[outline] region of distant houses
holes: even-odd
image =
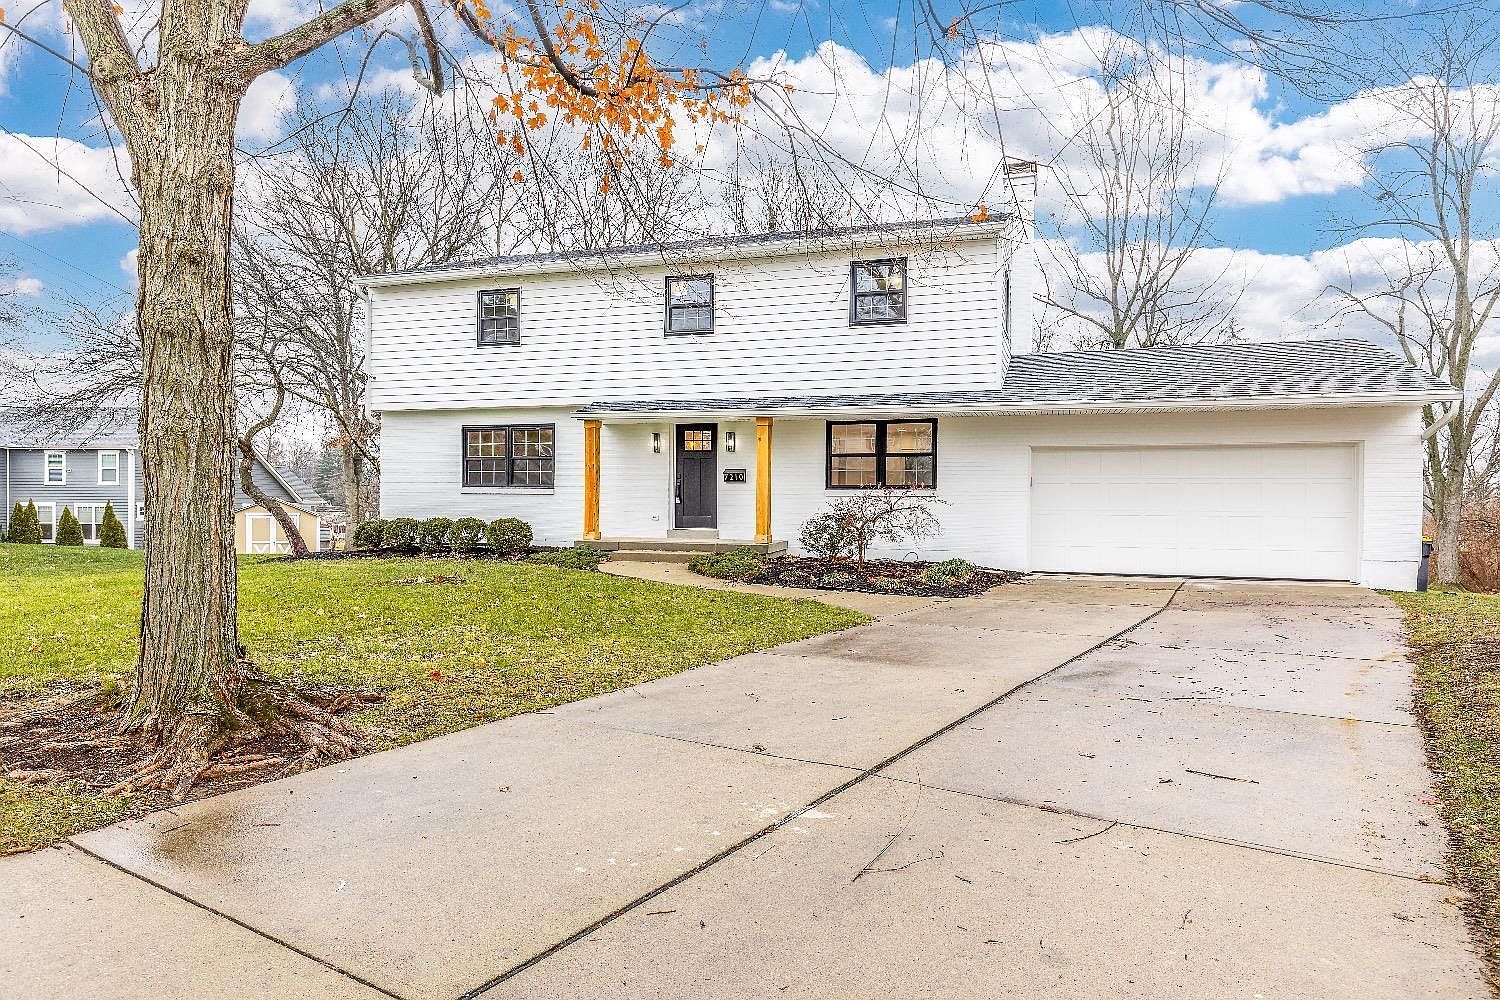
[[[106,505],[111,505],[125,527],[127,547],[143,548],[145,513],[150,500],[146,493],[134,410],[111,410],[92,417],[79,428],[63,431],[35,430],[13,413],[0,411],[0,477],[4,490],[0,528],[9,533],[9,520],[15,504],[35,503],[43,544],[55,542],[58,524],[66,508],[79,520],[86,545],[97,544]],[[257,458],[251,474],[260,492],[287,507],[310,549],[322,548],[325,533],[321,515],[328,503],[296,475]],[[248,554],[289,551],[288,541],[272,513],[238,489],[233,502],[237,551]]]

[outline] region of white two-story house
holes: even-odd
[[[1379,347],[1348,340],[1012,356],[1012,329],[1023,329],[1012,259],[1030,235],[1023,216],[719,241],[590,256],[537,255],[475,262],[367,278],[371,406],[382,418],[382,516],[519,517],[532,523],[538,543],[638,546],[707,539],[795,551],[802,523],[853,491],[893,485],[929,493],[944,531],[914,554],[1019,570],[1342,580],[1408,590],[1416,579],[1422,515],[1421,406],[1454,398],[1453,391]],[[896,545],[881,554],[910,556],[911,545]]]

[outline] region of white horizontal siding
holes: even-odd
[[[1358,452],[1359,520],[1359,583],[1406,590],[1414,584],[1420,542],[1422,486],[1419,415],[1414,407],[1093,416],[952,417],[939,420],[937,514],[943,533],[919,546],[884,546],[877,554],[935,559],[959,556],[991,567],[1029,570],[1032,448],[1348,444]],[[388,412],[382,430],[382,504],[384,516],[518,516],[532,522],[539,542],[565,545],[580,537],[582,518],[582,429],[569,408]],[[607,537],[662,537],[671,526],[672,424],[604,424],[601,451],[601,528]],[[554,422],[558,431],[557,487],[547,494],[516,490],[478,495],[459,486],[459,429],[464,423]],[[803,523],[848,493],[825,489],[825,421],[780,419],[773,426],[773,536],[795,544]],[[735,430],[739,449],[733,455],[720,451],[719,529],[721,537],[747,539],[754,533],[755,439],[753,421],[743,419],[720,423],[720,431]],[[722,484],[724,468],[746,468],[746,484]],[[651,452],[651,432],[662,433],[663,452]]]
[[[709,268],[654,266],[614,277],[558,274],[452,281],[373,289],[370,339],[371,407],[378,410],[543,406],[622,398],[773,394],[998,387],[1008,354],[1001,315],[1002,241],[988,240],[950,249],[909,253],[908,323],[886,326],[852,326],[848,323],[850,259],[891,255],[900,251],[722,262]],[[702,270],[715,273],[715,330],[708,335],[668,336],[663,333],[665,276]],[[480,347],[475,344],[476,295],[482,288],[521,287],[521,344]]]

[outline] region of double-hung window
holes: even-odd
[[[36,504],[41,540],[49,543],[55,541],[55,525],[56,521],[55,504],[47,502]]]
[[[507,345],[516,345],[520,343],[520,288],[485,290],[478,292],[476,331],[478,346]]]
[[[101,503],[81,503],[73,505],[73,510],[80,524],[83,538],[87,544],[97,544],[99,540],[99,532],[102,522],[105,505]]]
[[[98,456],[98,484],[103,485],[118,485],[120,481],[120,451],[99,451]]]
[[[936,489],[937,420],[885,421],[829,422],[828,427],[827,468],[827,488],[832,489],[849,489],[887,487],[902,489]]]
[[[850,323],[857,325],[904,323],[907,318],[907,258],[892,258],[879,260],[853,262],[851,266],[851,282]]]
[[[714,279],[712,275],[695,276],[674,276],[666,278],[666,334],[699,334],[712,332],[714,319]]]
[[[64,451],[46,451],[44,455],[44,477],[43,481],[45,485],[66,485],[66,456]]]
[[[549,488],[554,485],[555,465],[555,425],[509,425],[505,426],[471,426],[463,428],[462,483],[465,487],[502,487]]]

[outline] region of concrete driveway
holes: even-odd
[[[76,845],[0,861],[0,995],[315,997],[944,997],[1013,996],[1482,997],[1480,972],[1442,870],[1443,834],[1431,805],[1395,607],[1358,588],[1041,579],[965,601],[906,603],[871,625],[738,658],[547,713],[525,716],[187,806],[77,838]]]

